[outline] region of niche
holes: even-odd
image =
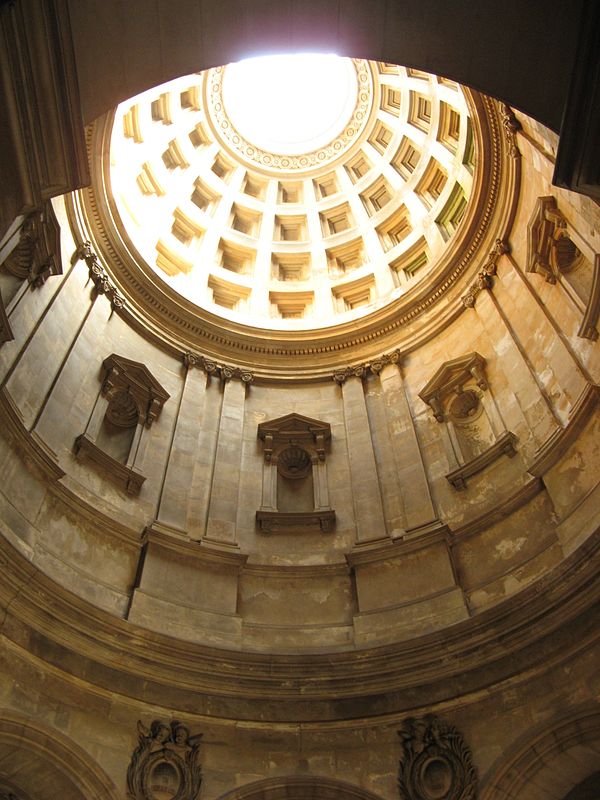
[[[514,456],[516,438],[512,432],[506,430],[489,387],[485,372],[485,359],[477,352],[443,363],[419,394],[421,398],[432,410],[436,421],[443,425],[442,436],[448,459],[453,469],[445,477],[456,490],[465,489],[467,478],[482,470],[502,455]]]
[[[262,506],[256,513],[256,519],[261,532],[274,533],[284,530],[298,532],[319,529],[324,532],[332,530],[336,515],[329,505],[326,465],[326,446],[332,436],[329,424],[297,414],[291,414],[258,425],[258,437],[264,445]]]
[[[538,197],[528,228],[528,245],[527,272],[541,274],[549,284],[559,283],[583,316],[578,333],[580,337],[596,340],[599,334],[597,326],[600,313],[600,255],[592,252],[585,242],[569,229],[565,218],[557,206],[556,200],[553,196]]]
[[[106,476],[126,490],[130,494],[138,494],[145,480],[142,469],[148,429],[159,415],[169,395],[143,364],[113,354],[103,361],[101,375],[101,387],[86,430],[75,440],[75,451],[80,459],[85,457],[103,471]]]
[[[10,316],[28,286],[39,289],[51,275],[62,275],[62,263],[60,249],[60,228],[50,201],[47,201],[39,211],[32,212],[23,222],[21,226],[7,241],[2,249],[2,263],[0,263],[0,343],[14,339],[9,322]]]

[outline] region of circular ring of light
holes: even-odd
[[[230,118],[226,104],[225,90],[228,66],[218,67],[208,71],[208,77],[205,83],[205,104],[208,118],[216,136],[236,157],[255,167],[270,171],[298,173],[313,169],[319,169],[340,157],[360,136],[370,117],[373,100],[373,79],[368,61],[357,59],[339,59],[345,63],[343,71],[353,69],[356,77],[357,90],[354,108],[342,130],[332,138],[328,135],[336,130],[336,121],[332,122],[321,134],[318,141],[325,139],[325,143],[314,148],[298,154],[283,152],[263,147],[245,137]],[[300,145],[298,141],[286,146],[280,141],[283,150],[299,149]],[[346,113],[345,105],[337,116],[340,122]],[[345,84],[351,84],[348,72]],[[352,91],[345,100],[355,97]]]
[[[234,127],[245,139],[264,150],[285,155],[302,155],[325,146],[341,134],[350,120],[358,99],[357,73],[351,60],[333,55],[311,54],[297,54],[274,57],[268,56],[249,59],[226,66],[222,82],[222,97],[225,111]]]

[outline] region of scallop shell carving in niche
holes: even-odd
[[[306,477],[310,471],[311,467],[311,459],[309,455],[303,448],[296,446],[290,446],[281,453],[278,458],[278,469],[280,474],[287,478],[298,479]]]

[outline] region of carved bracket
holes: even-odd
[[[452,725],[447,724],[432,714],[422,718],[407,718],[398,734],[401,738],[403,753],[399,763],[398,786],[401,800],[475,800],[477,793],[477,773],[472,761],[472,754],[459,731]]]
[[[189,727],[178,721],[174,721],[169,724],[160,720],[154,720],[148,729],[143,723],[138,722],[138,746],[133,752],[127,773],[127,787],[129,800],[153,800],[157,797],[170,797],[174,800],[198,800],[202,782],[202,772],[199,757],[199,751],[202,734],[190,735]]]
[[[252,372],[237,366],[219,364],[199,354],[188,351],[183,354],[183,362],[188,369],[195,367],[203,370],[206,374],[218,377],[224,381],[234,379],[238,379],[245,384],[250,384],[254,381],[254,376]]]

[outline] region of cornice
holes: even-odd
[[[473,113],[474,132],[480,157],[472,198],[459,231],[436,266],[426,278],[400,298],[361,319],[326,328],[296,331],[263,330],[224,320],[184,299],[164,284],[142,260],[125,234],[116,224],[116,210],[110,197],[107,160],[99,157],[106,152],[112,121],[111,113],[88,130],[88,146],[94,169],[93,186],[68,198],[67,208],[75,239],[80,244],[89,239],[116,290],[127,302],[115,310],[126,322],[151,341],[171,353],[200,352],[210,361],[238,364],[240,369],[252,371],[257,381],[303,381],[328,380],[341,363],[351,364],[355,361],[376,360],[380,354],[399,348],[407,353],[434,336],[465,310],[460,298],[464,291],[464,276],[477,273],[488,263],[495,240],[508,240],[518,193],[520,160],[510,156],[509,145],[502,135],[502,119],[498,104],[490,98],[466,91]]]
[[[589,641],[600,588],[597,576],[600,553],[600,530],[584,545],[531,586],[498,605],[438,632],[390,645],[353,651],[280,655],[222,650],[182,641],[138,627],[108,614],[65,590],[35,568],[3,539],[0,544],[5,579],[0,587],[0,605],[6,610],[2,633],[16,645],[27,649],[34,657],[41,654],[48,665],[101,688],[144,701],[159,696],[173,708],[220,718],[288,720],[344,720],[349,716],[373,716],[445,700],[492,685],[532,669],[546,668],[548,663]],[[582,624],[587,634],[581,639]]]

